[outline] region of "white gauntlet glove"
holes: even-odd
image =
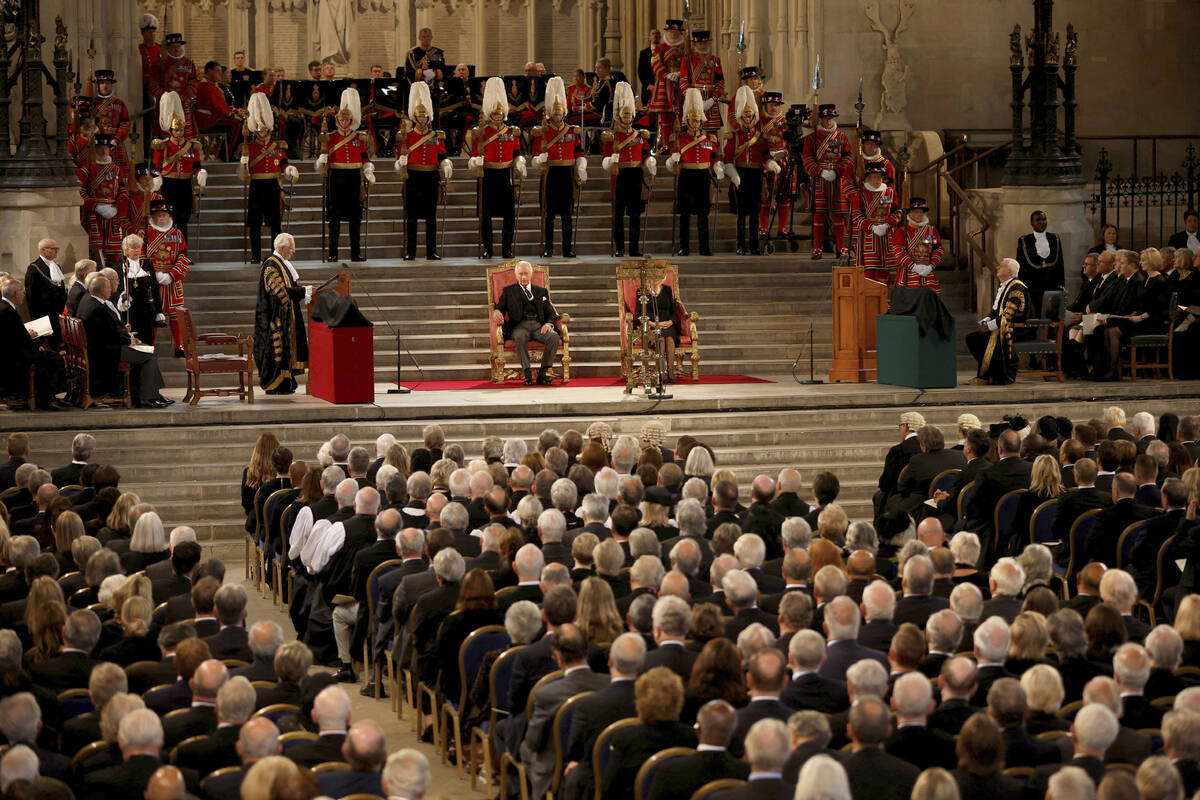
[[[429,69],[425,69],[422,74],[424,80],[428,81],[433,80],[436,76],[435,70]]]
[[[166,286],[170,285],[172,281],[172,277],[169,273],[162,271],[155,271],[155,277],[156,281],[159,285]]]
[[[328,161],[328,156],[323,152],[318,158],[316,162],[316,167],[319,173],[323,175],[325,174]]]
[[[781,172],[781,168],[777,161],[771,159],[766,162],[765,167],[767,171],[773,174],[778,174]]]
[[[915,264],[913,267],[913,272],[922,277],[925,277],[931,274],[933,270],[933,266],[926,264]]]
[[[602,160],[602,169],[610,174],[613,170],[613,156],[605,156]]]
[[[679,153],[673,153],[667,158],[666,165],[669,171],[676,173],[681,157]]]
[[[131,299],[127,293],[123,293],[116,302],[116,305],[119,312],[125,312],[129,310],[132,304]]]
[[[576,174],[578,179],[581,184],[586,182],[587,178],[587,159],[581,156],[575,159]]]
[[[399,172],[407,165],[408,161],[408,155],[400,155],[394,163],[394,167],[395,171]]]
[[[483,158],[480,156],[473,156],[468,159],[468,167],[475,169],[482,167],[483,163]]]
[[[440,163],[440,169],[443,179],[448,182],[452,175],[453,170],[452,163],[449,158],[444,158]]]
[[[152,191],[160,191],[162,184],[162,179],[160,175],[154,175],[151,182]]]
[[[886,223],[879,223],[871,226],[871,229],[875,236],[883,237],[887,235],[889,227]]]
[[[297,182],[299,177],[299,172],[297,167],[289,164],[284,170],[284,174],[293,184]]]
[[[715,103],[715,98],[709,98],[703,102],[703,109],[706,113],[709,112]]]
[[[724,175],[729,178],[734,187],[739,187],[741,180],[740,175],[735,165],[728,165],[724,167]]]
[[[371,162],[366,162],[363,167],[363,173],[368,183],[373,185],[376,181],[374,164]]]
[[[515,163],[517,172],[521,179],[524,179],[527,175],[527,169],[526,160],[523,155],[517,155]]]
[[[164,314],[158,312],[155,319],[156,322],[165,323],[166,319]]]
[[[110,219],[114,217],[117,211],[116,207],[110,204],[98,204],[95,208],[97,214],[106,219]]]
[[[725,167],[723,163],[719,161],[715,161],[713,167],[713,171],[717,179],[720,180],[725,177]]]
[[[646,169],[653,178],[657,173],[657,160],[653,155],[649,155],[645,162]]]
[[[545,165],[548,160],[548,153],[543,152],[533,157],[534,167],[540,169]]]
[[[196,172],[196,182],[202,191],[206,186],[208,175],[207,170],[202,168]]]
[[[836,180],[837,176],[835,171],[831,169],[824,169],[819,173],[822,179],[828,182],[832,182]]]
[[[782,149],[778,149],[770,152],[771,158],[777,161],[782,158],[782,156],[786,154],[788,150]]]
[[[678,81],[680,76],[680,72],[670,72],[665,76],[667,80],[672,81]]]
[[[304,301],[306,305],[312,303],[312,298],[314,291],[314,286],[310,285],[304,287],[305,293]]]

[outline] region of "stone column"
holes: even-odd
[[[620,16],[618,4],[619,0],[607,0],[607,16],[605,20],[604,43],[603,54],[610,59],[613,70],[623,69],[623,61],[620,48],[621,44]]]

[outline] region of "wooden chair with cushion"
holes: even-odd
[[[181,307],[176,312],[183,335],[187,389],[184,401],[195,406],[202,397],[211,395],[220,396],[236,396],[246,400],[249,405],[254,403],[253,384],[253,343],[249,336],[242,334],[211,333],[199,334],[189,309]],[[237,388],[201,389],[201,375],[237,375]],[[200,347],[237,346],[237,355],[222,353],[200,353]]]
[[[700,359],[697,327],[698,313],[688,311],[683,302],[679,284],[678,266],[669,264],[665,259],[654,263],[665,268],[664,285],[670,287],[675,301],[675,321],[679,334],[679,341],[675,349],[675,363],[668,366],[674,373],[685,374],[684,361],[690,362],[690,378],[698,381]],[[633,365],[634,346],[640,335],[640,319],[641,309],[638,297],[638,281],[631,279],[617,279],[619,298],[618,308],[621,342],[621,377],[627,379]],[[638,261],[622,262],[622,267],[637,266]]]
[[[1055,378],[1060,382],[1065,382],[1062,360],[1062,345],[1064,333],[1064,324],[1062,320],[1063,304],[1063,292],[1058,290],[1044,292],[1039,318],[1027,318],[1023,323],[1013,324],[1014,330],[1032,331],[1033,337],[1013,342],[1013,351],[1018,356],[1027,354],[1030,358],[1030,368],[1023,371],[1025,375],[1040,376],[1045,380]],[[1032,365],[1039,357],[1042,361],[1042,368],[1038,369]]]
[[[498,266],[487,269],[487,307],[486,312],[488,317],[491,379],[493,383],[502,384],[509,380],[524,379],[520,367],[511,367],[508,363],[508,354],[516,355],[515,342],[504,339],[503,326],[495,324],[492,312],[506,287],[517,282],[515,267],[520,259],[512,259]],[[558,352],[563,383],[569,383],[571,358],[570,351],[569,314],[556,312],[556,323],[560,333],[560,342]],[[548,267],[533,265],[531,284],[550,290]],[[545,349],[541,343],[531,339],[528,344],[531,361]],[[551,368],[550,373],[552,378],[558,368]]]
[[[1174,380],[1173,367],[1173,347],[1175,311],[1177,307],[1178,297],[1177,292],[1171,292],[1167,317],[1170,321],[1163,333],[1153,334],[1138,334],[1130,337],[1128,343],[1128,361],[1121,364],[1123,372],[1127,371],[1130,378],[1136,380],[1140,373],[1154,372],[1156,377],[1162,377],[1164,373],[1168,379]],[[1142,353],[1146,350],[1155,350],[1159,357],[1148,361]]]
[[[60,317],[60,324],[64,346],[64,360],[66,368],[68,388],[66,397],[67,401],[85,410],[98,403],[118,403],[128,408],[132,407],[131,377],[130,364],[122,362],[118,366],[118,376],[120,380],[121,394],[95,397],[91,394],[91,381],[86,332],[82,320],[63,313]]]

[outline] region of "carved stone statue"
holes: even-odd
[[[313,0],[316,13],[315,43],[319,60],[331,58],[338,63],[344,64],[350,61],[350,38],[353,25],[354,7],[354,0]]]
[[[1064,65],[1069,66],[1076,66],[1077,62],[1078,34],[1071,23],[1067,25],[1067,39],[1064,57]]]
[[[1023,53],[1021,42],[1021,26],[1017,24],[1010,35],[1010,67],[1024,67]]]
[[[882,87],[881,107],[874,123],[876,127],[908,127],[904,125],[885,125],[885,119],[898,117],[902,119],[907,107],[907,96],[906,83],[910,70],[904,62],[898,42],[900,34],[907,30],[916,0],[899,0],[899,21],[894,29],[889,29],[881,20],[878,0],[867,0],[864,10],[874,30],[881,34],[884,59],[881,81]]]

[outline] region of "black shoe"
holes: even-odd
[[[482,259],[489,259],[493,258],[493,254],[491,249],[485,249],[482,253],[480,257]]]
[[[175,348],[172,355],[176,358],[182,358],[186,355],[182,348]]]
[[[364,697],[373,698],[375,697],[375,681],[370,681],[360,689],[360,695]],[[385,687],[381,685],[379,688],[379,699],[387,699],[389,696]]]
[[[357,682],[357,678],[353,669],[351,666],[345,666],[334,674],[334,679],[338,682],[354,683]]]
[[[155,326],[157,328],[167,328],[168,324],[165,319],[160,321],[156,319]]]
[[[736,255],[740,256],[744,256],[746,253],[744,247],[738,247],[735,252]]]
[[[156,399],[150,399],[148,400],[144,400],[139,403],[135,403],[136,407],[161,409],[167,406]]]
[[[512,248],[502,251],[502,257],[506,259],[511,259],[515,256]]]
[[[367,259],[364,257],[352,255],[350,259],[350,263],[365,263]]]
[[[553,257],[553,252],[549,249],[545,249],[542,253],[542,258],[549,258]],[[510,256],[505,256],[508,257]]]
[[[331,254],[324,260],[327,262],[335,262],[339,261],[339,257],[335,254]]]
[[[175,403],[175,401],[160,394],[154,399],[167,405],[171,405]]]
[[[687,248],[682,248],[676,252],[676,256],[689,256],[691,251]]]
[[[74,407],[68,404],[55,399],[56,400],[51,400],[47,406],[47,409],[53,411],[67,411],[74,410]]]
[[[435,251],[431,251],[433,252],[428,252],[426,256],[426,260],[434,261],[438,260],[442,260],[440,255]]]
[[[630,257],[638,258],[642,257],[642,252],[638,249],[631,249],[629,253]]]
[[[565,258],[575,258],[576,255],[573,249],[571,250],[564,250],[562,257]]]
[[[612,257],[617,258],[623,257],[624,255],[623,250],[617,249],[612,252]]]
[[[675,379],[669,371],[664,374],[664,382],[670,384],[675,383]]]
[[[534,385],[531,368],[524,370],[524,385],[529,386]]]
[[[553,381],[551,377],[548,372],[540,372],[537,381],[537,385],[549,386],[553,385]]]
[[[404,262],[405,261],[411,261],[415,260],[415,255],[410,253],[406,253],[403,257]]]

